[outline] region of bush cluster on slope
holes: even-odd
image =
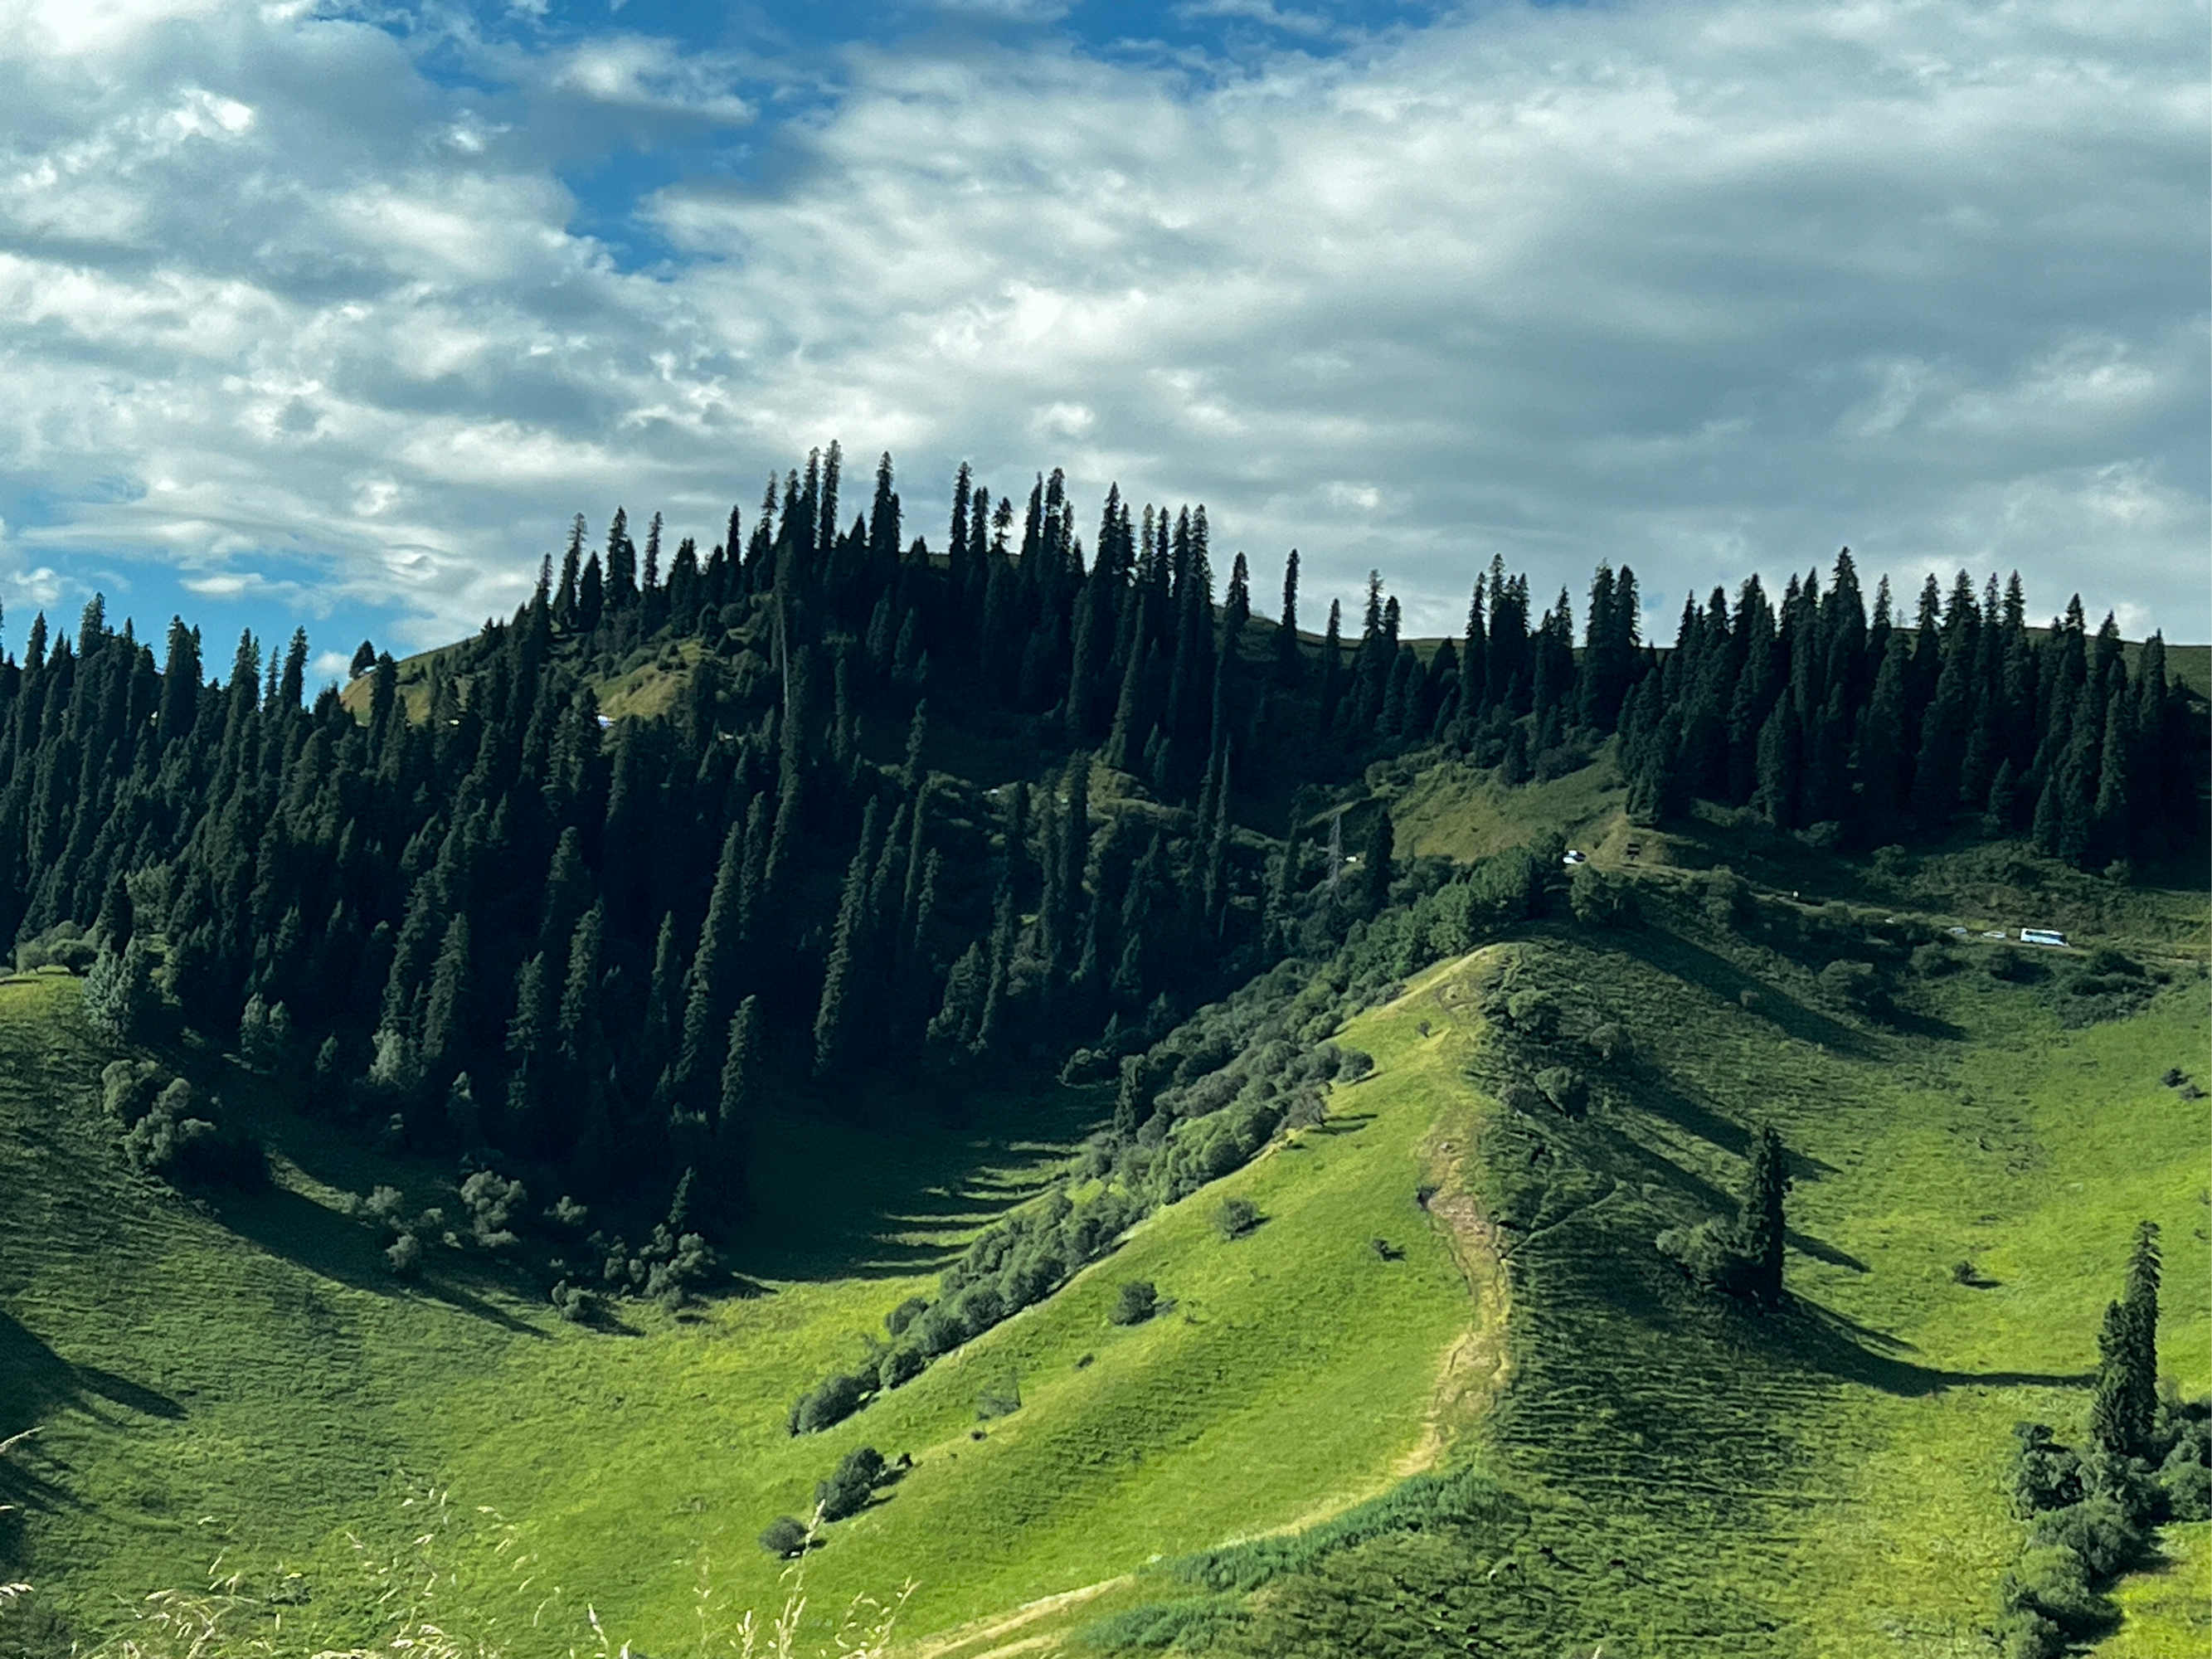
[[[2000,1635],[2008,1659],[2055,1659],[2070,1643],[2101,1635],[2116,1623],[2117,1611],[2103,1591],[2116,1577],[2141,1560],[2154,1528],[2166,1521],[2212,1520],[2212,1400],[2185,1406],[2158,1397],[2156,1351],[2160,1268],[2157,1227],[2146,1221],[2138,1230],[2121,1298],[2109,1304],[2098,1340],[2100,1355],[2083,1446],[2078,1450],[2058,1442],[2049,1425],[2019,1424],[2009,1484],[2015,1510],[2030,1522],[2026,1549],[1999,1584]]]

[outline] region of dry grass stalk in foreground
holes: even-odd
[[[519,1529],[487,1507],[470,1514],[455,1509],[447,1491],[431,1488],[402,1500],[413,1534],[401,1550],[368,1568],[377,1607],[390,1622],[386,1633],[357,1646],[329,1646],[310,1630],[287,1634],[282,1603],[248,1589],[243,1572],[226,1571],[219,1556],[203,1590],[163,1589],[145,1597],[128,1629],[83,1654],[82,1659],[508,1659],[509,1655],[558,1653],[561,1641],[547,1629],[546,1613],[567,1598],[554,1586],[536,1604],[527,1625],[510,1632],[469,1608],[467,1592],[484,1581],[447,1562],[441,1546],[453,1542],[459,1522],[493,1529],[490,1559],[514,1579],[507,1594],[518,1596],[535,1583],[534,1559],[520,1548]],[[888,1652],[896,1621],[916,1586],[909,1579],[888,1602],[864,1595],[853,1600],[826,1638],[810,1639],[805,1634],[805,1569],[823,1524],[818,1509],[784,1578],[785,1601],[771,1618],[749,1607],[732,1620],[720,1615],[708,1559],[702,1555],[695,1597],[699,1659],[880,1659]],[[567,1659],[648,1659],[644,1653],[609,1636],[594,1607],[586,1604],[583,1615],[590,1639],[566,1644]],[[32,1586],[0,1584],[0,1619]],[[357,1561],[369,1562],[368,1547],[354,1537]]]

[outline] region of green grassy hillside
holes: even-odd
[[[58,974],[0,981],[1,1431],[40,1429],[0,1467],[33,1598],[97,1638],[146,1590],[241,1573],[231,1618],[331,1644],[374,1632],[394,1555],[436,1577],[436,1616],[520,1656],[589,1642],[586,1610],[648,1653],[687,1647],[786,1589],[754,1536],[862,1443],[914,1466],[809,1559],[814,1635],[855,1596],[916,1583],[902,1628],[933,1659],[1104,1649],[1145,1631],[1249,1654],[1436,1652],[1934,1656],[1976,1654],[2023,1532],[2001,1492],[2015,1419],[2079,1431],[2097,1326],[2138,1218],[2159,1220],[2167,1251],[2164,1365],[2185,1395],[2212,1388],[2212,1249],[2203,1108],[2159,1080],[2170,1066],[2203,1073],[2202,898],[2136,893],[2109,918],[2166,984],[2079,994],[2079,957],[2051,957],[2020,983],[1984,971],[2010,945],[1954,942],[1891,970],[1900,1009],[1880,1022],[1836,1000],[1814,948],[1707,916],[1684,869],[1741,850],[1773,886],[1797,870],[1788,846],[1733,848],[1708,838],[1645,836],[1643,925],[1597,930],[1561,921],[1412,977],[1341,1034],[1378,1068],[1333,1096],[1330,1118],[1146,1223],[1073,1282],[824,1435],[788,1438],[784,1411],[985,1221],[1036,1192],[1107,1103],[1082,1089],[975,1101],[969,1133],[785,1121],[765,1139],[762,1214],[732,1262],[759,1291],[678,1315],[624,1304],[611,1330],[562,1324],[525,1284],[456,1250],[402,1285],[339,1199],[386,1182],[434,1199],[428,1172],[271,1105],[255,1081],[210,1058],[204,1072],[276,1152],[275,1191],[199,1206],[129,1171],[98,1105],[101,1047]],[[1753,1317],[1692,1291],[1651,1248],[1656,1231],[1729,1206],[1753,1125],[1777,1123],[1798,1159],[1787,1312]],[[1480,1522],[1356,1544],[1244,1594],[1214,1595],[1174,1569],[1189,1552],[1338,1515],[1416,1471],[1472,1463],[1499,1486]],[[2202,1526],[2169,1530],[2164,1563],[2120,1586],[2113,1656],[2200,1652],[2208,1550]],[[1818,870],[1831,889],[1885,885],[1898,906],[2021,893],[1957,860]],[[1625,828],[1597,776],[1563,779],[1602,864],[1619,870]],[[1569,1119],[1515,1090],[1551,1066],[1583,1073],[1590,1108]],[[1107,1321],[1121,1285],[1151,1280],[1172,1307],[1134,1328]],[[1424,826],[1471,810],[1432,778],[1403,817]],[[1211,1219],[1224,1195],[1249,1198],[1262,1224],[1224,1241]],[[1549,1001],[1555,1027],[1511,1014],[1527,992]]]
[[[1385,1030],[1383,1074],[1340,1093],[1337,1115],[1224,1183],[1257,1203],[1262,1224],[1231,1243],[1215,1235],[1212,1190],[1155,1217],[1060,1295],[1000,1327],[833,1431],[793,1441],[783,1429],[788,1400],[826,1370],[851,1362],[886,1310],[924,1283],[917,1272],[1048,1167],[1066,1144],[1000,1114],[975,1132],[965,1170],[933,1170],[894,1190],[923,1139],[787,1129],[770,1158],[863,1188],[848,1206],[899,1216],[893,1235],[848,1245],[872,1271],[769,1280],[763,1294],[676,1317],[626,1308],[618,1334],[566,1327],[507,1288],[439,1267],[413,1287],[385,1275],[370,1236],[331,1208],[337,1192],[405,1175],[297,1122],[264,1121],[279,1149],[279,1190],[204,1211],[129,1173],[112,1147],[93,1081],[105,1054],[80,1031],[71,981],[45,975],[0,983],[0,1137],[7,1155],[4,1368],[19,1426],[45,1425],[16,1460],[27,1519],[22,1567],[49,1603],[91,1633],[143,1589],[198,1582],[219,1553],[252,1598],[308,1594],[287,1616],[332,1639],[360,1630],[377,1582],[356,1558],[350,1528],[377,1560],[404,1535],[405,1496],[434,1482],[460,1516],[434,1548],[471,1586],[444,1617],[526,1652],[566,1650],[593,1605],[608,1627],[654,1651],[691,1636],[702,1578],[717,1621],[779,1599],[778,1567],[753,1541],[769,1518],[809,1508],[814,1483],[854,1443],[912,1454],[915,1468],[864,1515],[835,1527],[809,1567],[816,1607],[917,1580],[907,1626],[921,1632],[1127,1572],[1150,1559],[1340,1508],[1433,1460],[1497,1368],[1496,1349],[1467,1339],[1498,1315],[1475,1237],[1455,1240],[1415,1201],[1455,1088],[1443,1041]],[[1124,1279],[1152,1279],[1173,1310],[1131,1330],[1104,1317]],[[984,1393],[1019,1393],[1019,1410],[982,1422]],[[763,1243],[741,1266],[807,1270]],[[1484,1287],[1473,1297],[1455,1247]]]
[[[1243,1652],[1334,1652],[1358,1630],[1365,1652],[1414,1654],[1480,1633],[1500,1651],[1661,1654],[1937,1655],[1984,1652],[1996,1583],[2023,1535],[2001,1491],[2014,1420],[2038,1417],[2078,1434],[2102,1304],[2116,1293],[2134,1221],[2159,1220],[2169,1262],[2162,1363],[2185,1395],[2212,1386],[2204,1112],[2159,1080],[2168,1066],[2202,1066],[2205,981],[2194,967],[2133,1014],[2085,1026],[2057,985],[2016,987],[1988,977],[1971,951],[1957,972],[1917,985],[1905,1018],[1881,1027],[1830,1003],[1811,974],[1786,957],[1682,919],[1611,934],[1555,929],[1516,948],[1498,989],[1545,990],[1562,1010],[1561,1037],[1547,1045],[1486,1035],[1477,1067],[1494,1085],[1550,1062],[1579,1065],[1595,1085],[1588,1118],[1492,1113],[1482,1135],[1485,1203],[1499,1222],[1512,1280],[1512,1389],[1477,1433],[1482,1463],[1527,1505],[1516,1524],[1471,1537],[1383,1541],[1263,1592]],[[1796,1308],[1765,1319],[1735,1312],[1689,1289],[1651,1248],[1660,1228],[1724,1211],[1741,1183],[1750,1126],[1776,1122],[1800,1160],[1789,1273]],[[1603,1021],[1626,1028],[1635,1058],[1606,1065],[1576,1039]],[[2172,1616],[2154,1585],[2129,1588],[2142,1625]]]

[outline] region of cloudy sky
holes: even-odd
[[[1452,626],[1474,570],[1498,551],[1548,593],[1605,558],[1634,565],[1662,634],[1686,590],[1827,562],[1847,542],[1869,570],[2021,569],[2039,614],[2075,591],[2136,632],[2208,639],[2208,19],[2202,0],[1625,0],[1578,6],[1340,0],[784,0],[777,5],[465,0],[0,0],[0,599],[11,645],[40,606],[70,618],[94,589],[148,629],[180,610],[215,641],[307,623],[327,665],[366,635],[401,651],[437,642],[511,607],[579,510],[599,535],[617,503],[709,544],[769,475],[836,436],[860,475],[892,451],[910,526],[941,542],[951,470],[963,459],[1018,500],[1037,470],[1065,466],[1091,520],[1109,481],[1139,500],[1206,502],[1221,551],[1249,550],[1264,594],[1295,544],[1314,592],[1346,593],[1378,565],[1423,627]]]

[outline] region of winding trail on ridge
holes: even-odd
[[[1480,1025],[1464,979],[1489,953],[1486,950],[1430,970],[1401,997],[1376,1012],[1409,1017],[1415,1005],[1426,1001],[1444,1017],[1394,1066],[1433,1073],[1438,1109],[1418,1146],[1423,1184],[1432,1191],[1424,1210],[1445,1242],[1469,1294],[1470,1322],[1442,1353],[1419,1435],[1382,1477],[1354,1494],[1334,1496],[1323,1506],[1222,1545],[1297,1532],[1332,1519],[1406,1479],[1438,1468],[1462,1430],[1482,1413],[1510,1382],[1512,1369],[1508,1342],[1509,1279],[1497,1231],[1474,1197],[1468,1175],[1478,1139],[1496,1105],[1468,1083],[1463,1059]],[[899,1659],[1005,1659],[1057,1650],[1063,1632],[1030,1631],[1038,1623],[1136,1583],[1138,1574],[1129,1572],[1025,1602],[1009,1612],[893,1647]]]

